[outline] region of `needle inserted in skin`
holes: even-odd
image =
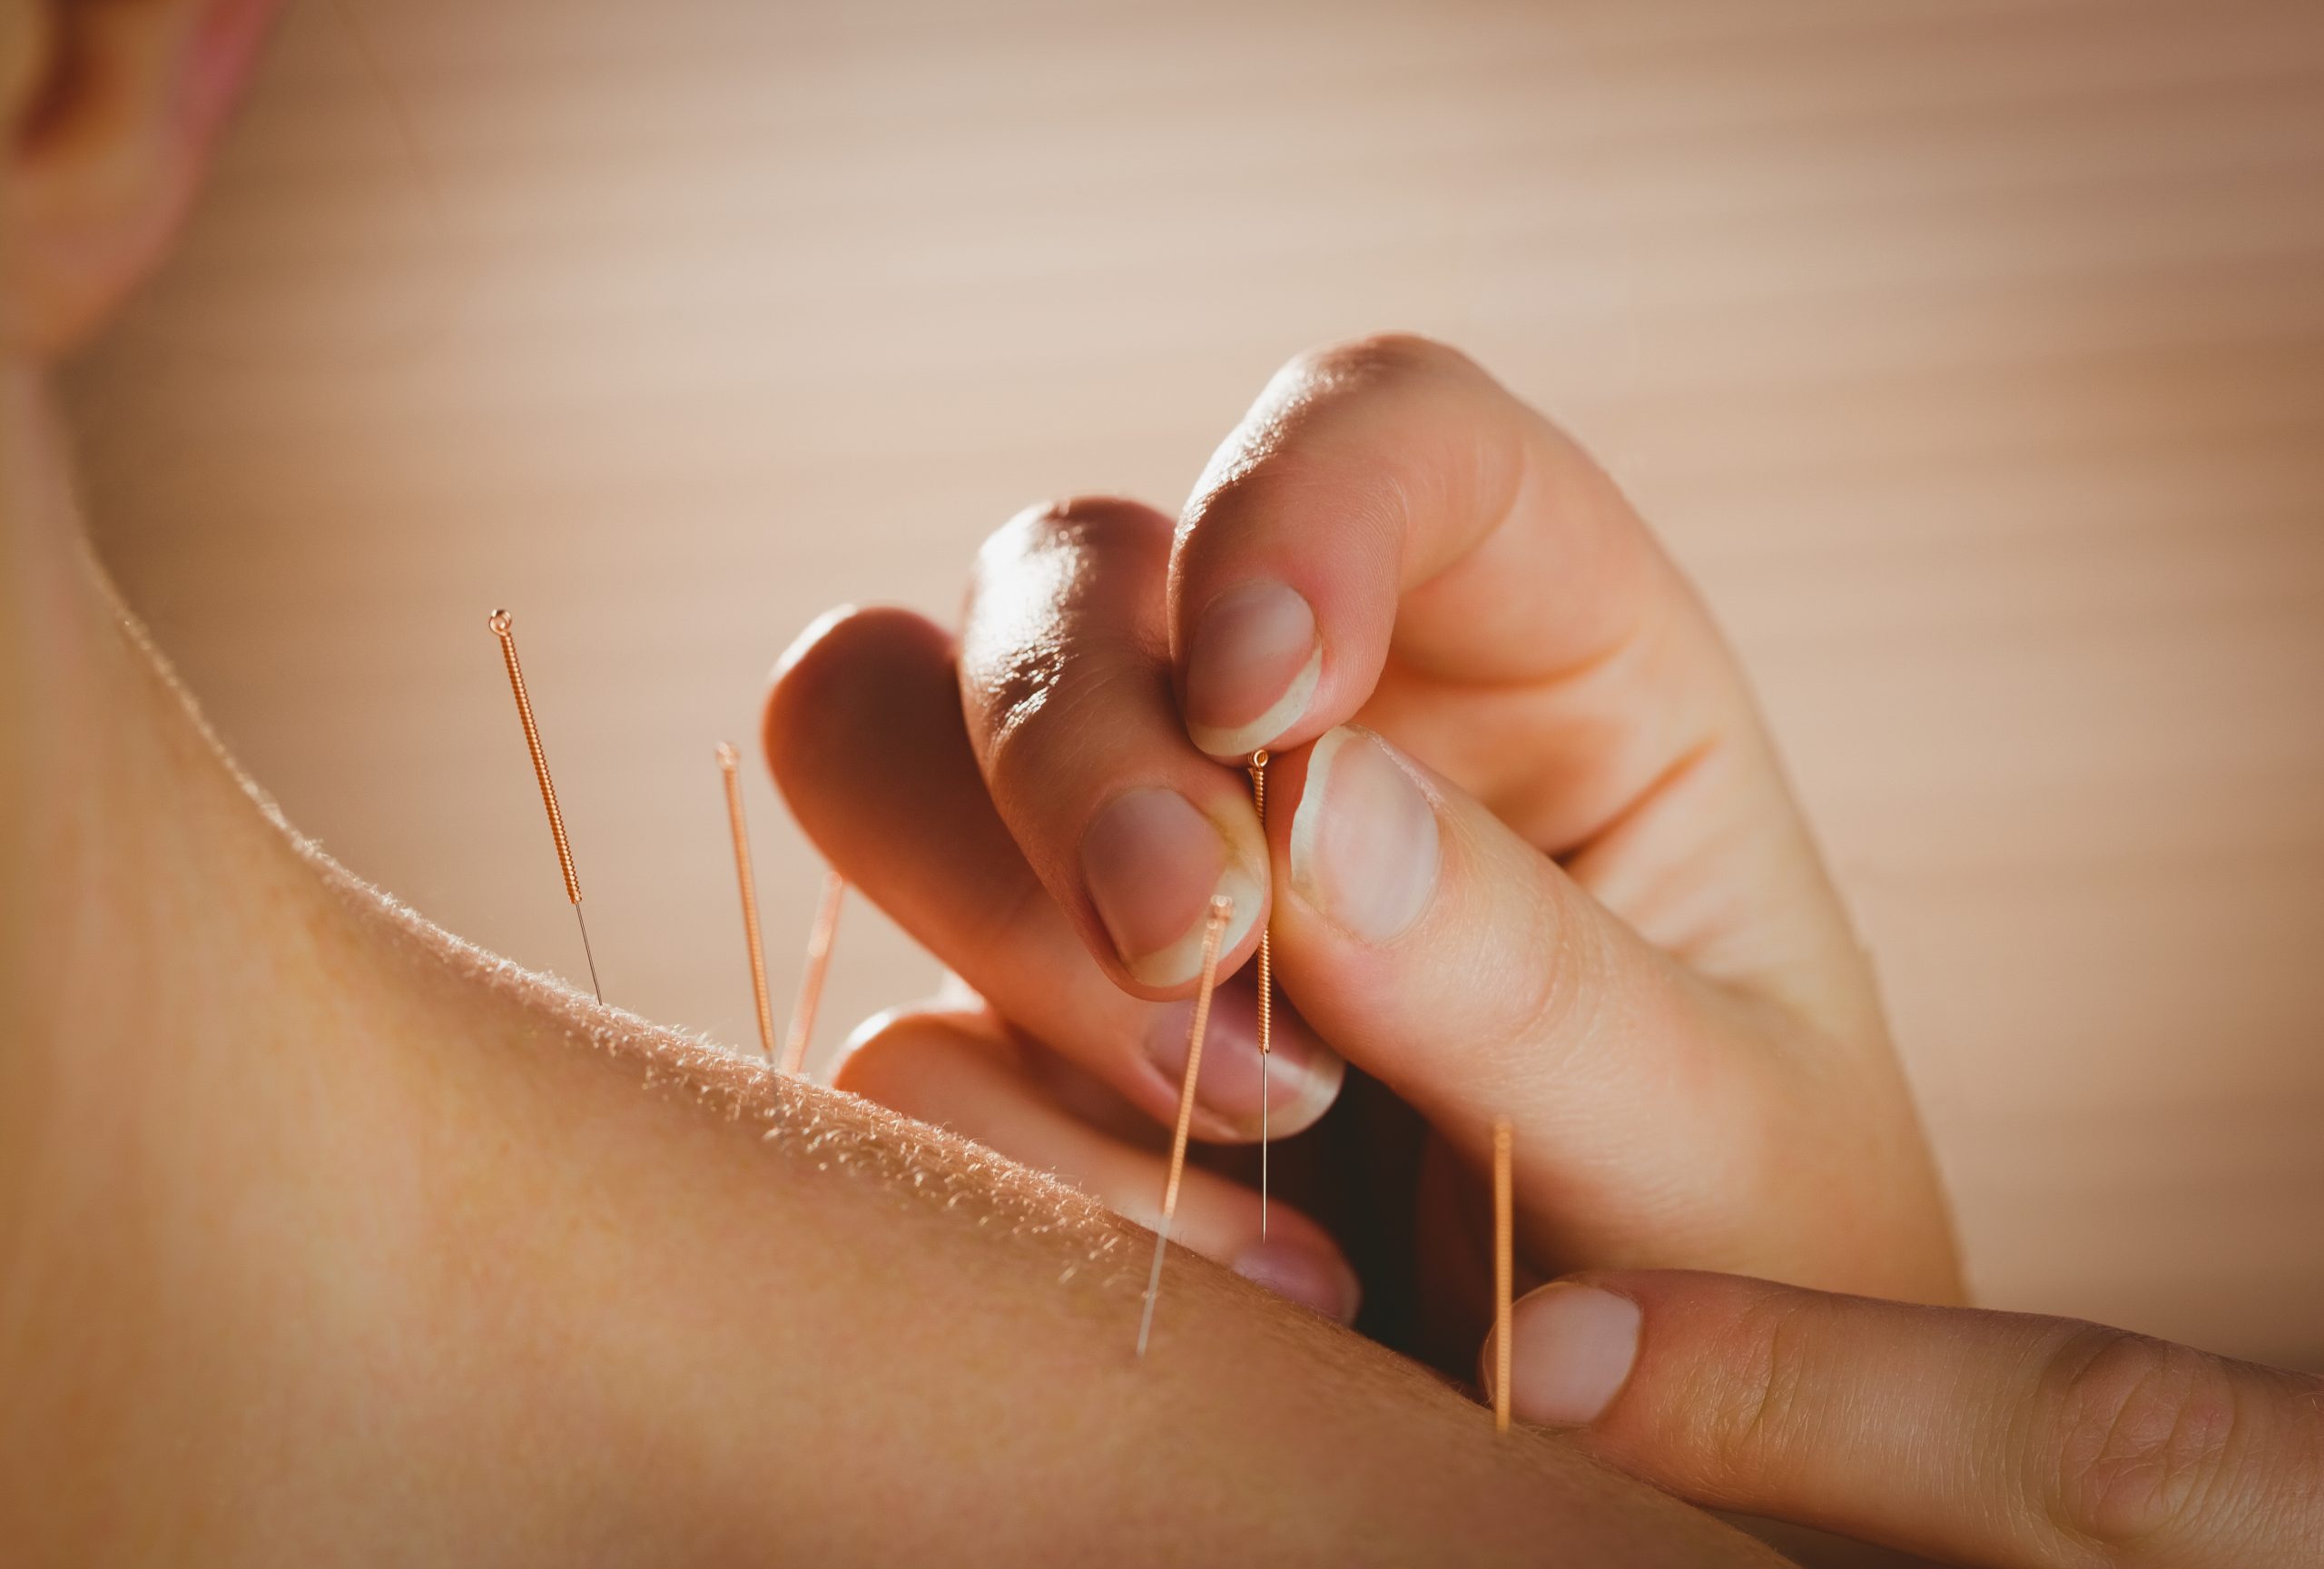
[[[770,1065],[775,1061],[775,1044],[754,881],[738,774],[738,753],[731,744],[721,742],[715,755],[723,775],[740,890],[743,924],[758,1024],[763,1050]]]
[[[1493,1392],[1496,1431],[1506,1433],[1511,1426],[1512,1335],[1513,1281],[1513,1227],[1512,1167],[1512,1130],[1509,1119],[1496,1118],[1492,1131],[1492,1176],[1494,1206],[1495,1327],[1494,1331],[1495,1371]]]
[[[800,990],[787,1033],[783,1068],[786,1073],[798,1074],[803,1069],[822,991],[847,881],[834,869],[826,872],[822,896],[809,940]]]
[[[1210,902],[1204,940],[1199,987],[1190,1025],[1187,1054],[1153,1261],[1144,1301],[1136,1352],[1141,1357],[1146,1354],[1166,1254],[1187,1155],[1198,1071],[1215,986],[1222,938],[1235,904],[1231,897],[1217,895]]]
[[[1267,1236],[1269,1200],[1269,1143],[1272,978],[1271,973],[1271,942],[1267,924],[1260,928],[1256,976],[1258,1045],[1262,1060],[1261,1130],[1261,1238]],[[1248,767],[1253,787],[1255,808],[1264,834],[1265,824],[1265,772],[1270,755],[1264,747],[1253,753]]]
[[[488,619],[488,627],[498,640],[529,753],[547,812],[567,897],[575,911],[594,992],[601,1004],[604,1001],[581,909],[582,897],[564,824],[528,696],[513,636],[513,618],[506,609],[495,609]]]

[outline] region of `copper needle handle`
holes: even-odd
[[[568,901],[577,906],[583,900],[566,834],[527,691],[513,635],[512,617],[506,609],[496,609],[489,617],[488,626],[498,639],[528,750],[547,812]]]
[[[532,763],[547,812],[566,893],[576,916],[594,992],[601,1004],[603,996],[581,907],[582,898],[566,831],[513,638],[512,617],[506,609],[496,609],[488,619],[488,626],[499,642]]]

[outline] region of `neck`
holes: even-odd
[[[0,826],[7,865],[1,962],[9,966],[0,1003],[0,1108],[25,1108],[29,1098],[7,1092],[25,1076],[143,1074],[162,1065],[143,1045],[241,1023],[235,1002],[257,979],[278,990],[285,977],[251,974],[257,925],[279,926],[285,906],[324,894],[294,838],[235,772],[105,577],[89,548],[70,479],[66,447],[41,377],[14,367],[0,375]]]
[[[411,1258],[428,1212],[397,1198],[419,1132],[446,1125],[458,1083],[441,1068],[457,993],[504,1021],[514,1015],[456,962],[458,947],[368,892],[297,838],[231,765],[95,562],[73,495],[66,447],[40,377],[13,369],[0,376],[0,1384],[25,1421],[44,1413],[38,1444],[11,1447],[12,1417],[0,1413],[0,1452],[46,1455],[62,1497],[88,1477],[129,1474],[159,1434],[196,1430],[207,1401],[269,1386],[306,1347],[344,1345],[410,1306],[396,1261]],[[252,1336],[289,1298],[301,1321],[290,1346]],[[202,1459],[153,1455],[200,1485]]]

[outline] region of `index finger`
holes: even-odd
[[[1369,697],[1393,651],[1418,672],[1488,684],[1542,680],[1591,661],[1685,595],[1684,587],[1612,483],[1572,442],[1457,351],[1423,339],[1386,335],[1300,356],[1279,371],[1206,468],[1179,525],[1169,588],[1187,726],[1198,748],[1222,760],[1298,745],[1354,715]]]

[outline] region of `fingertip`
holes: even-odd
[[[1628,1382],[1639,1357],[1643,1316],[1640,1304],[1630,1297],[1580,1280],[1561,1280],[1542,1287],[1518,1299],[1511,1312],[1511,1407],[1517,1418],[1541,1426],[1570,1427],[1584,1426],[1604,1416]],[[1489,1400],[1493,1395],[1496,1335],[1489,1332],[1481,1354],[1480,1382]]]
[[[1138,783],[1114,794],[1090,816],[1072,854],[1076,915],[1088,950],[1124,992],[1150,1002],[1190,997],[1198,986],[1213,911],[1221,898],[1227,902],[1227,916],[1219,936],[1217,974],[1222,980],[1236,972],[1256,951],[1259,931],[1270,911],[1270,855],[1245,781],[1239,776],[1196,763],[1171,784]]]
[[[1212,938],[1212,913],[1220,898],[1227,901],[1227,921],[1217,941],[1221,974],[1232,972],[1225,962],[1256,924],[1265,901],[1264,883],[1252,873],[1219,816],[1170,786],[1147,784],[1118,793],[1098,811],[1082,832],[1078,855],[1081,884],[1114,954],[1134,984],[1157,996],[1167,995],[1196,982]]]
[[[1290,1061],[1295,1086],[1286,1103],[1278,1104],[1278,1092],[1274,1091],[1271,1074],[1267,1098],[1273,1134],[1277,1137],[1291,1137],[1305,1131],[1322,1119],[1336,1102],[1344,1083],[1346,1061],[1311,1033],[1302,1035],[1304,1044],[1287,1055],[1279,1044],[1274,1056]]]
[[[872,1090],[890,1064],[882,1060],[893,1054],[883,1048],[910,1029],[926,1013],[922,1005],[912,1004],[890,1008],[865,1019],[852,1031],[834,1055],[831,1074],[832,1086],[875,1100],[881,1098]]]
[[[836,1057],[831,1078],[832,1086],[923,1120],[945,1122],[944,1109],[956,1099],[965,1054],[989,1056],[1002,1045],[986,1015],[924,1002],[895,1007],[866,1019],[846,1040]]]
[[[950,635],[915,612],[893,607],[842,607],[817,618],[792,642],[771,675],[762,717],[761,741],[769,771],[800,825],[835,860],[846,860],[828,836],[866,816],[866,793],[893,798],[896,808],[924,804],[929,779],[944,775],[944,725],[959,733]],[[971,775],[963,736],[956,745]]]
[[[823,645],[835,629],[857,617],[861,613],[860,607],[852,603],[843,603],[821,613],[805,626],[778,656],[769,676],[770,690],[776,686],[815,649]]]
[[[1344,1325],[1353,1323],[1362,1306],[1362,1290],[1359,1278],[1336,1246],[1324,1239],[1319,1244],[1270,1237],[1251,1243],[1235,1255],[1228,1267],[1236,1274],[1291,1301]]]
[[[1188,735],[1199,750],[1220,761],[1240,762],[1274,743],[1304,717],[1317,688],[1324,666],[1324,646],[1315,613],[1306,597],[1287,583],[1260,577],[1215,594],[1198,611],[1185,642],[1183,710]]]
[[[1162,1185],[1163,1161],[1157,1153],[1111,1136],[1069,1110],[1030,1076],[1024,1052],[988,1011],[961,1011],[921,1002],[883,1012],[861,1024],[843,1047],[833,1079],[835,1087],[987,1145],[1015,1161],[1056,1174],[1121,1213],[1151,1226],[1159,1217],[1151,1207]],[[1195,1168],[1187,1170],[1175,1227],[1178,1241],[1275,1294],[1343,1323],[1352,1321],[1361,1302],[1360,1282],[1331,1234],[1309,1215],[1278,1202],[1264,1234],[1257,1195],[1217,1174]]]
[[[1519,468],[1508,400],[1470,360],[1447,346],[1406,333],[1380,333],[1307,350],[1279,370],[1207,464],[1187,504],[1172,545],[1171,622],[1183,718],[1194,745],[1215,759],[1242,760],[1256,749],[1300,745],[1361,710],[1386,664],[1403,590],[1455,559],[1496,525]]]
[[[1265,1131],[1273,1138],[1290,1138],[1315,1125],[1335,1101],[1344,1081],[1345,1062],[1279,997],[1272,1014],[1271,1051],[1259,1051],[1256,987],[1237,982],[1217,986],[1208,1021],[1203,1070],[1196,1085],[1196,1131],[1207,1141],[1255,1143]],[[1184,1078],[1195,999],[1180,998],[1156,1004],[1147,1018],[1140,1044],[1156,1078],[1142,1101],[1167,1123]]]
[[[781,654],[770,673],[762,710],[762,739],[770,768],[782,779],[788,765],[828,741],[833,721],[850,722],[862,697],[877,698],[899,677],[922,676],[931,669],[950,668],[950,639],[942,629],[916,612],[897,607],[849,605],[827,610],[807,625]]]
[[[1393,943],[1420,921],[1436,900],[1443,860],[1436,804],[1415,765],[1375,732],[1344,725],[1328,732],[1307,750],[1285,845],[1291,889],[1333,925],[1370,950]]]

